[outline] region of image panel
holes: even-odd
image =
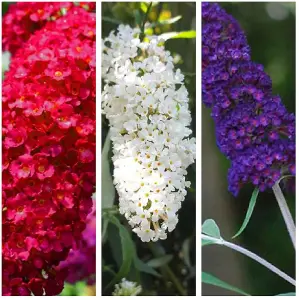
[[[196,2],[102,2],[102,41],[101,66],[102,94],[101,98],[102,112],[102,191],[101,199],[102,245],[102,295],[109,296],[137,295],[142,296],[168,296],[195,295],[196,263],[195,259],[196,249],[195,203],[196,195],[195,185],[196,87]]]
[[[95,127],[96,123],[95,108],[96,82],[96,2],[2,2],[2,296],[82,296],[95,295],[96,242],[95,209]]]
[[[202,8],[202,142],[202,295],[207,296],[251,295],[256,296],[295,295],[295,123],[295,21],[296,15],[295,2],[202,2]]]

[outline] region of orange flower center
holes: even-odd
[[[30,170],[31,169],[27,166],[23,166],[22,169],[24,172],[29,172]]]
[[[42,165],[41,165],[38,167],[38,171],[41,173],[45,171],[45,167]]]
[[[60,200],[62,200],[64,195],[63,194],[62,192],[61,192],[57,194],[57,198]]]
[[[61,77],[63,75],[61,71],[57,71],[53,74],[57,77]]]

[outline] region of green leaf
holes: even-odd
[[[143,18],[142,17],[142,16],[139,10],[134,10],[134,14],[136,26],[137,24],[140,28],[141,27]]]
[[[154,268],[158,268],[164,265],[169,263],[173,258],[173,255],[167,254],[169,255],[160,256],[162,257],[154,258],[152,259],[147,262],[147,265]]]
[[[159,35],[159,38],[163,39],[165,41],[169,39],[187,38],[189,39],[191,38],[195,38],[196,36],[196,31],[194,30],[189,30],[191,31],[174,32],[170,32]]]
[[[106,240],[106,236],[108,235],[106,235],[109,222],[109,219],[105,217],[102,217],[102,242],[104,243]]]
[[[181,15],[165,20],[163,20],[159,21],[159,24],[163,25],[167,25],[175,23],[181,19],[183,17]]]
[[[148,7],[146,3],[145,2],[141,2],[140,4],[140,8],[145,14],[147,11]]]
[[[178,16],[176,16],[176,17],[165,20],[161,20],[157,22],[150,24],[150,27],[154,27],[163,25],[167,25],[172,24],[180,20],[183,17],[180,15]]]
[[[257,189],[256,187],[252,194],[249,204],[247,212],[245,218],[241,227],[239,230],[232,238],[236,238],[238,236],[244,231],[248,224],[254,209],[258,195],[259,191],[258,187]]]
[[[294,292],[290,292],[288,293],[284,293],[276,295],[274,296],[296,296],[296,293]]]
[[[109,159],[108,155],[111,141],[110,140],[110,131],[109,131],[106,138],[102,152],[102,200],[101,198],[102,204],[102,209],[112,207],[115,199],[115,189],[113,183],[112,177],[110,171]]]
[[[135,253],[134,260],[134,264],[136,268],[137,269],[141,272],[153,275],[154,276],[160,278],[161,276],[158,272],[148,265],[138,258],[138,257]]]
[[[104,16],[102,16],[102,21],[108,22],[113,24],[117,24],[118,25],[122,23],[121,21],[108,17]]]
[[[203,233],[209,236],[219,239],[221,238],[220,232],[219,228],[216,223],[213,219],[208,219],[203,223],[202,228],[202,233]]]
[[[243,295],[250,296],[249,294],[245,292],[240,289],[233,286],[225,282],[210,274],[205,272],[202,272],[202,281],[203,283],[212,285],[217,286],[223,288],[227,290],[233,291],[235,292]]]
[[[182,253],[183,259],[186,265],[190,268],[192,267],[190,259],[190,251],[191,237],[184,240],[186,241],[183,242],[182,249]]]
[[[132,246],[132,241],[129,233],[127,230],[120,222],[115,216],[111,215],[109,216],[110,222],[111,223],[113,223],[119,230],[119,234],[121,239],[122,259],[122,264],[119,270],[119,271],[106,287],[105,290],[109,288],[120,281],[121,281],[121,279],[126,277],[130,270],[131,265],[133,258],[133,252],[134,250]]]

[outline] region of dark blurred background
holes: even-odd
[[[188,178],[191,182],[191,186],[179,212],[179,222],[176,228],[172,233],[168,234],[168,238],[164,241],[160,241],[155,244],[167,254],[173,254],[173,259],[168,264],[183,286],[186,290],[188,295],[195,295],[195,194],[195,163],[188,170]],[[196,67],[196,54],[195,39],[175,39],[166,41],[166,49],[170,51],[178,63],[176,66],[185,74],[185,82],[190,98],[190,106],[192,117],[192,124],[193,136],[196,136],[196,130],[195,126],[196,118],[195,113],[196,109],[195,104],[196,79],[195,75]],[[195,30],[196,24],[195,12],[196,14],[195,3],[187,2],[180,3],[174,2],[159,2],[154,4],[149,15],[149,22],[154,22],[166,20],[181,15],[182,17],[179,21],[173,24],[160,26],[156,27],[153,33],[156,34],[173,31],[182,31]],[[115,30],[119,24],[126,24],[136,27],[136,14],[140,9],[141,3],[108,2],[102,2],[102,37],[107,37],[111,30]],[[143,295],[179,295],[170,280],[164,277],[157,280],[153,276],[142,273],[141,282],[144,291]],[[118,246],[114,243],[117,235],[113,227],[109,225],[108,232],[108,242],[103,244],[102,253],[103,265],[110,265],[116,272],[118,267],[115,263],[115,250]],[[143,243],[134,233],[132,237],[137,250],[138,256],[145,262],[152,258],[152,254],[147,243]],[[102,130],[103,144],[109,127],[103,116]],[[104,272],[102,278],[103,288],[112,278],[109,273]],[[121,219],[123,224],[126,225],[128,221]],[[134,281],[134,276],[126,278]],[[107,291],[107,295],[112,291]],[[117,198],[115,202],[117,205]]]
[[[253,61],[263,64],[266,71],[272,79],[274,93],[279,94],[289,111],[295,112],[295,3],[280,3],[276,2],[260,3],[252,3],[231,2],[219,4],[238,21],[245,32],[251,49]],[[210,116],[210,110],[202,106],[202,221],[209,218],[214,219],[219,226],[223,237],[229,240],[239,229],[244,219],[253,189],[252,185],[244,187],[236,199],[227,190],[227,172],[230,163],[220,152],[216,145],[213,121]],[[256,206],[251,219],[246,229],[240,237],[236,238],[235,242],[256,253],[293,277],[295,276],[295,253],[279,209],[273,194],[270,190],[259,194]],[[219,246],[204,246],[202,256],[202,267],[205,272],[209,272],[223,280],[244,290],[252,295],[274,295],[280,293],[294,291],[294,287],[264,267],[246,257]],[[235,295],[235,293],[203,284],[202,295]],[[294,195],[285,194],[293,216],[295,215],[295,199]]]

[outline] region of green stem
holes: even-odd
[[[163,274],[165,274],[168,278],[174,285],[179,293],[183,296],[187,296],[187,293],[185,289],[181,284],[179,280],[168,265],[164,265],[160,267],[160,268]],[[150,249],[155,257],[159,257],[165,253],[160,252],[155,243],[151,242],[149,243],[148,244]],[[163,277],[163,278],[165,281],[167,280]]]
[[[145,36],[144,32],[145,28],[145,25],[150,11],[152,6],[152,2],[151,2],[148,7],[146,12],[144,16],[143,22],[141,27],[140,40],[140,41],[144,41],[143,40]]]

